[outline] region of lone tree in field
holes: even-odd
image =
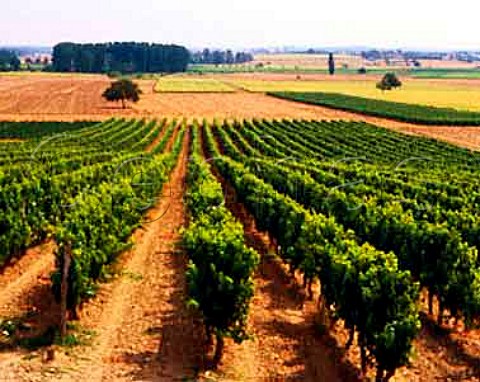
[[[126,101],[138,102],[142,93],[137,84],[128,79],[122,79],[111,83],[110,87],[106,89],[102,95],[107,101],[116,102],[121,101],[123,110],[126,108]]]
[[[383,91],[387,90],[391,90],[402,86],[402,83],[395,74],[396,73],[388,72],[383,77],[381,81],[376,84],[377,88]]]
[[[329,73],[330,75],[334,75],[335,71],[335,64],[334,60],[333,53],[329,53],[328,63],[328,67]]]

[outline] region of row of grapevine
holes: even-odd
[[[407,135],[363,122],[353,122],[333,121],[329,122],[309,121],[290,121],[282,120],[283,124],[294,129],[310,139],[315,139],[321,147],[327,141],[343,150],[352,150],[354,155],[367,156],[380,163],[390,156],[390,161],[398,161],[398,155],[405,156],[425,157],[434,158],[436,162],[464,161],[468,162],[479,158],[469,150],[460,148],[428,137]]]
[[[333,306],[338,317],[343,319],[348,329],[358,331],[363,370],[365,370],[369,359],[375,359],[378,378],[388,380],[398,367],[406,364],[411,347],[411,343],[420,328],[416,303],[418,296],[418,286],[412,280],[409,272],[400,270],[397,259],[393,253],[385,253],[377,250],[368,244],[359,245],[352,231],[346,231],[332,219],[323,215],[309,212],[289,198],[278,193],[269,185],[261,181],[240,164],[221,156],[209,127],[205,125],[205,133],[210,154],[215,159],[214,163],[220,172],[234,186],[238,197],[255,217],[259,230],[267,232],[278,241],[280,256],[295,269],[299,269],[308,280],[318,276],[321,283],[321,292],[327,306]]]
[[[125,120],[119,119],[105,122],[100,124],[70,132],[66,132],[30,140],[19,144],[9,144],[0,154],[0,165],[10,165],[17,163],[46,160],[53,160],[65,156],[93,153],[101,151],[136,150],[142,150],[152,142],[166,123],[166,118],[159,123],[155,120],[148,122],[141,120]]]
[[[255,121],[243,124],[248,128],[253,129],[264,137],[269,139],[274,138],[278,144],[288,140],[289,144],[281,148],[289,155],[308,154],[311,158],[328,159],[358,158],[362,157],[369,161],[394,165],[400,167],[405,161],[409,162],[409,166],[428,168],[444,167],[453,164],[467,168],[473,167],[475,171],[480,164],[480,157],[472,152],[443,143],[439,143],[430,139],[407,136],[364,123],[348,122],[313,123],[282,121]],[[292,154],[290,145],[294,145],[296,150]]]
[[[2,248],[1,262],[5,261],[8,257],[17,255],[24,249],[46,238],[52,231],[52,227],[71,206],[71,198],[80,193],[90,193],[92,189],[102,181],[115,178],[117,170],[126,171],[130,166],[126,164],[129,159],[139,157],[134,154],[120,155],[113,160],[84,167],[74,171],[54,176],[47,173],[24,179],[19,183],[9,185],[1,189],[0,205],[1,203],[0,221],[3,228],[0,233],[0,244]]]
[[[138,165],[150,161],[150,155],[140,152],[120,151],[116,154],[106,151],[92,154],[88,152],[83,156],[65,158],[42,164],[35,161],[25,162],[17,168],[13,165],[0,179],[0,224],[3,228],[0,233],[0,243],[2,250],[0,257],[0,263],[4,263],[8,259],[19,254],[28,247],[39,242],[52,235],[54,228],[64,217],[75,204],[77,196],[93,194],[101,183],[107,182],[111,183],[122,177],[131,177]],[[161,153],[165,147],[172,134],[165,134],[155,149],[155,153]],[[171,130],[177,125],[173,121]]]
[[[436,295],[440,304],[439,317],[441,318],[444,308],[448,308],[453,316],[463,316],[468,324],[480,315],[480,272],[478,268],[478,251],[464,242],[462,236],[455,230],[444,226],[416,220],[410,210],[404,210],[401,204],[394,201],[382,205],[376,198],[360,199],[353,194],[349,194],[317,183],[309,176],[267,162],[257,162],[250,165],[251,170],[283,192],[295,198],[304,205],[317,211],[334,216],[345,226],[354,230],[362,241],[370,243],[383,250],[392,251],[398,256],[402,267],[411,270],[413,275],[420,280],[423,286],[427,287],[432,295]]]
[[[68,286],[67,307],[75,314],[77,305],[94,294],[97,281],[103,277],[105,267],[112,263],[120,252],[127,248],[132,231],[140,225],[142,216],[145,212],[145,202],[153,199],[160,191],[177,161],[184,140],[185,128],[178,135],[171,152],[164,155],[151,156],[146,160],[129,161],[125,171],[108,180],[103,181],[88,193],[82,193],[70,200],[72,208],[68,209],[56,225],[54,231],[57,245],[56,256],[56,271],[52,274],[53,291],[59,300],[63,276],[64,262],[67,256],[71,258],[68,276]],[[131,181],[135,174],[135,186]]]
[[[318,183],[309,176],[267,160],[255,160],[243,158],[244,162],[250,164],[250,170],[271,184],[279,191],[291,196],[307,207],[319,212],[336,217],[342,224],[354,230],[361,240],[373,244],[378,248],[396,253],[400,258],[402,267],[408,269],[427,287],[432,295],[437,295],[440,302],[440,317],[444,308],[448,308],[453,315],[464,315],[468,325],[480,312],[480,300],[477,292],[480,286],[480,273],[477,269],[478,254],[476,250],[463,243],[461,235],[454,230],[416,219],[408,209],[404,211],[401,204],[393,200],[381,201],[372,189],[372,197],[366,199],[360,197],[354,192],[350,193],[345,189],[329,187],[322,183]],[[222,145],[233,158],[239,159],[239,151],[235,151],[233,144],[220,128],[219,135],[224,138]],[[452,211],[449,215],[450,219],[457,216],[457,223],[462,222],[464,226],[473,219]],[[479,226],[472,224],[467,234],[474,239]],[[330,179],[335,175],[327,174]]]
[[[77,131],[93,126],[96,123],[88,122],[74,122],[70,123],[60,122],[0,122],[0,138],[9,139],[15,138],[26,139],[37,138],[61,133]]]
[[[245,245],[242,226],[223,204],[224,198],[221,186],[212,174],[209,165],[202,159],[198,131],[198,126],[194,125],[192,130],[191,153],[188,166],[186,203],[191,217],[190,224],[183,234],[183,242],[190,262],[187,273],[189,300],[189,304],[201,312],[209,341],[214,333],[216,337],[216,349],[214,359],[216,365],[222,357],[224,345],[224,337],[230,337],[239,343],[248,338],[246,329],[250,300],[254,294],[252,277],[260,258],[256,252]]]
[[[169,124],[164,131],[161,139],[158,144],[154,147],[151,153],[155,155],[155,154],[163,152],[165,150],[170,139],[173,136],[178,125],[177,119],[173,119]],[[186,129],[186,120],[181,121],[181,126]]]
[[[318,165],[314,167],[307,165],[286,162],[281,164],[291,169],[307,172],[317,182],[331,188],[339,188],[347,194],[356,198],[359,203],[366,198],[375,198],[378,208],[386,208],[393,203],[399,203],[405,211],[410,211],[415,221],[422,221],[445,226],[451,230],[458,231],[464,240],[471,245],[480,248],[480,216],[477,211],[480,203],[479,193],[475,192],[467,194],[463,193],[459,196],[442,193],[418,184],[414,185],[407,182],[395,182],[387,176],[376,178],[378,184],[374,182],[370,173],[365,173],[358,184],[351,180],[341,176],[319,170]]]
[[[477,186],[478,178],[467,173],[457,171],[445,174],[434,169],[419,173],[418,170],[412,171],[408,168],[394,170],[390,168],[359,161],[320,162],[309,159],[293,160],[282,151],[282,147],[277,140],[268,145],[261,136],[252,133],[246,129],[242,129],[240,134],[238,128],[233,128],[227,125],[225,131],[239,148],[249,157],[261,157],[268,156],[281,159],[283,165],[301,171],[306,171],[316,179],[332,187],[348,185],[348,189],[360,195],[368,191],[370,186],[380,191],[384,194],[397,194],[397,200],[415,199],[420,204],[426,205],[423,211],[431,206],[437,206],[443,209],[459,209],[475,214],[477,207],[480,202],[480,193]],[[254,149],[249,143],[245,142],[241,134],[245,135],[258,150]],[[355,187],[357,183],[364,188]]]
[[[334,164],[308,160],[308,165],[289,160],[282,160],[282,166],[308,173],[317,181],[331,188],[338,188],[348,194],[354,195],[353,202],[357,201],[359,206],[364,198],[374,198],[378,208],[397,202],[407,211],[411,211],[413,218],[417,221],[425,221],[436,224],[446,225],[450,228],[459,231],[463,239],[472,245],[476,246],[480,244],[478,237],[480,217],[477,212],[480,194],[476,188],[475,181],[467,185],[437,182],[433,179],[429,181],[423,181],[412,182],[411,176],[408,180],[402,179],[402,173],[397,178],[391,171],[370,165],[357,167],[350,165]],[[255,140],[270,151],[281,150],[282,146],[267,145],[258,135]],[[229,153],[233,158],[238,160],[237,154],[230,149]],[[222,141],[226,144],[227,138],[223,137]],[[456,176],[450,176],[449,180],[454,180]],[[224,131],[220,127],[218,131]]]

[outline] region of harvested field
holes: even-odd
[[[48,76],[16,76],[0,77],[0,120],[27,121],[45,121],[102,120],[113,116],[140,117],[153,117],[162,116],[169,117],[208,118],[309,118],[332,119],[345,118],[346,116],[332,110],[312,107],[275,99],[261,94],[252,94],[245,92],[222,94],[197,94],[193,93],[171,94],[158,94],[154,92],[155,80],[137,80],[144,94],[140,102],[125,110],[110,104],[102,99],[101,94],[108,85],[109,79],[103,76],[73,77],[58,76]]]
[[[144,94],[139,103],[126,110],[110,105],[102,99],[101,94],[110,81],[106,76],[64,75],[18,75],[16,76],[0,76],[0,120],[23,121],[64,121],[87,120],[104,120],[113,116],[138,117],[185,117],[211,120],[215,118],[221,119],[284,118],[326,119],[331,120],[340,119],[364,121],[413,134],[422,134],[473,149],[478,149],[480,142],[480,129],[472,127],[452,127],[420,126],[383,119],[364,116],[321,107],[297,103],[273,98],[260,93],[239,92],[216,94],[211,93],[201,94],[190,93],[174,94],[159,94],[154,92],[155,80],[138,80]],[[259,78],[257,74],[236,75],[220,77],[235,83],[243,78]],[[277,81],[292,76],[267,74],[260,77],[270,81]],[[476,81],[452,80],[447,83],[465,86]],[[305,78],[322,79],[327,76],[313,75]],[[446,81],[438,80],[422,80],[426,82],[442,83]]]
[[[299,75],[295,73],[251,73],[211,74],[209,77],[229,82],[254,80],[269,81],[323,81],[341,83],[347,81],[352,82],[359,82],[374,83],[382,77],[382,73],[376,73],[373,70],[365,75],[357,74],[349,74],[339,73],[334,75],[333,77],[328,74],[314,73],[303,73]],[[467,88],[478,89],[480,82],[480,78],[450,78],[446,79],[440,78],[421,78],[405,75],[400,75],[401,78],[407,79],[409,83],[418,84],[433,84],[446,87],[453,86],[463,86]]]
[[[101,94],[110,81],[104,76],[56,76],[50,75],[42,76],[38,75],[28,76],[0,76],[0,111],[1,119],[28,120],[52,120],[65,115],[77,115],[76,119],[97,119],[102,115],[114,115],[116,110],[101,98]]]
[[[328,54],[265,54],[263,55],[256,55],[255,60],[252,64],[258,64],[291,67],[299,66],[303,67],[324,69],[328,69]],[[339,66],[346,65],[356,67],[362,66],[364,64],[363,60],[360,56],[346,55],[337,55],[335,57],[336,61]]]

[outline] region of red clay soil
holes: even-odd
[[[50,329],[58,325],[59,315],[59,306],[54,300],[51,288],[50,275],[54,268],[54,252],[55,246],[51,241],[26,250],[23,256],[4,267],[0,275],[0,286],[2,290],[0,297],[0,322],[14,321],[17,326],[13,338],[5,332],[0,333],[0,381],[32,380],[27,377],[27,370],[15,370],[15,366],[27,353],[16,346],[17,342],[31,340],[42,337],[46,338],[47,333],[54,334]]]
[[[0,317],[8,317],[23,313],[30,307],[28,297],[37,285],[49,280],[50,274],[54,267],[54,245],[51,241],[29,249],[18,259],[14,260],[1,271],[0,276],[0,288],[2,292],[0,294]]]

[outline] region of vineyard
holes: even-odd
[[[54,266],[48,272],[48,287],[54,300],[55,336],[47,346],[62,343],[74,322],[87,322],[92,306],[106,299],[106,323],[110,312],[105,290],[113,271],[136,259],[136,248],[145,248],[144,274],[138,275],[142,288],[132,282],[118,281],[117,304],[136,313],[135,296],[147,295],[154,301],[165,292],[155,288],[176,279],[176,294],[151,306],[137,317],[140,332],[151,330],[140,325],[142,320],[150,320],[151,310],[167,316],[181,315],[182,325],[168,329],[164,321],[149,334],[180,352],[200,352],[202,361],[191,361],[197,377],[201,368],[220,370],[237,347],[260,341],[255,317],[259,309],[256,297],[265,296],[258,277],[265,277],[267,263],[275,261],[287,280],[283,290],[297,284],[304,302],[323,318],[323,335],[337,324],[346,334],[340,347],[349,354],[357,347],[352,363],[358,380],[366,376],[387,382],[417,363],[412,357],[425,324],[459,333],[475,332],[480,316],[480,273],[478,251],[480,244],[480,196],[478,168],[480,154],[435,140],[405,135],[362,122],[306,120],[282,120],[188,121],[163,119],[154,120],[111,119],[100,123],[0,123],[0,143],[1,263],[3,272],[19,265],[30,249],[49,242],[53,245]],[[116,347],[123,320],[100,331],[102,350]],[[7,317],[0,317],[0,346],[15,347],[18,328],[9,329]],[[164,253],[153,249],[154,241],[169,242],[180,253],[155,270]],[[153,220],[151,212],[167,201],[179,217],[171,228],[160,211]],[[201,345],[183,348],[172,340],[183,331],[192,332],[192,338],[200,338]],[[165,377],[165,367],[177,378],[173,361],[154,360],[163,366],[156,376]],[[252,243],[252,229],[261,237],[268,250]],[[102,367],[102,354],[93,352],[95,366]],[[268,376],[288,378],[271,369]],[[166,277],[168,269],[182,279]],[[283,317],[274,317],[280,327]],[[124,297],[130,308],[122,306]],[[163,305],[172,308],[166,314]],[[107,340],[101,335],[113,333]],[[115,358],[112,349],[107,358]]]
[[[379,117],[389,118],[400,121],[428,125],[441,125],[476,126],[480,125],[480,113],[474,112],[445,108],[372,99],[336,93],[322,93],[316,92],[308,93],[286,92],[273,92],[268,95],[311,104],[324,106],[345,111],[350,111],[362,114]]]

